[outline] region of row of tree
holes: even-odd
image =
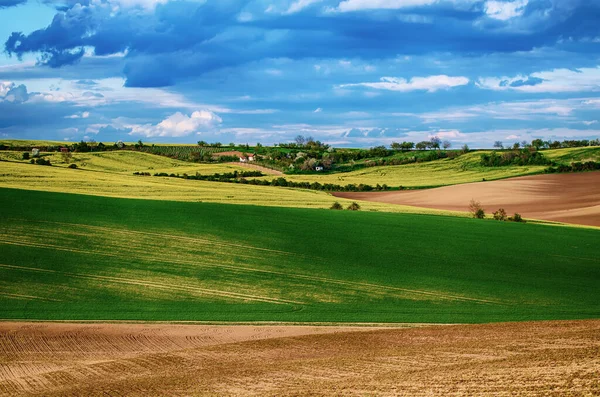
[[[505,146],[502,141],[495,141],[493,147],[500,150],[509,149],[524,149],[533,148],[537,150],[546,149],[573,148],[577,147],[600,146],[600,139],[585,140],[565,140],[561,142],[556,140],[555,141],[539,139],[535,139],[530,142],[525,141],[517,142],[511,145]]]

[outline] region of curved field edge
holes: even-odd
[[[598,285],[600,278],[599,232],[595,230],[516,224],[438,216],[322,210],[123,199],[5,189],[0,189],[4,220],[0,226],[0,318],[23,319],[77,320],[285,322],[458,323],[551,319],[597,318],[600,314]]]

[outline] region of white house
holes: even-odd
[[[240,156],[239,157],[239,161],[242,162],[250,162],[255,161],[255,155],[253,154],[244,154]]]
[[[323,166],[316,166],[315,169],[315,171],[323,171],[324,167],[323,169]]]
[[[34,157],[38,157],[40,152],[41,151],[37,148],[32,148],[32,156]]]

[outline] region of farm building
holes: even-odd
[[[324,167],[323,169],[323,166],[316,166],[315,169],[315,171],[323,171]]]
[[[69,151],[70,150],[66,147],[61,147],[60,149],[61,153],[68,153]]]
[[[38,157],[40,153],[40,152],[39,148],[32,148],[32,156],[34,157]]]

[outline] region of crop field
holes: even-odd
[[[495,180],[541,173],[548,166],[519,166],[485,167],[480,164],[480,156],[486,151],[478,151],[465,154],[453,159],[442,159],[428,162],[391,166],[377,166],[344,173],[287,175],[286,179],[297,182],[302,181],[339,184],[368,184],[373,186],[386,184],[393,187],[399,186],[420,188],[442,186],[491,180]],[[566,164],[576,161],[584,161],[591,160],[600,161],[600,147],[581,148],[546,150],[542,152],[548,158]]]
[[[373,186],[386,184],[393,187],[403,186],[408,187],[425,187],[449,185],[481,181],[483,179],[492,180],[538,173],[544,170],[546,166],[518,166],[496,167],[484,167],[479,164],[481,152],[474,152],[452,159],[444,159],[428,162],[391,166],[377,166],[345,173],[287,175],[286,179],[294,181],[302,181],[339,184],[343,185],[350,184],[368,184]]]
[[[406,395],[415,396],[447,395],[456,396],[591,396],[600,394],[600,347],[598,343],[600,320],[581,320],[467,325],[434,326],[414,328],[375,329],[370,327],[252,326],[141,324],[0,323],[0,396],[24,396],[107,395],[116,396],[183,395],[236,396],[240,395],[301,396],[321,395],[370,396]]]
[[[33,165],[25,162],[5,162],[0,162],[0,187],[31,190],[74,193],[100,196],[177,201],[206,202],[308,208],[329,208],[336,200],[347,207],[353,200],[340,199],[322,191],[201,181],[165,177],[135,176],[130,172],[117,173],[96,171],[81,169],[69,169],[65,167]],[[364,211],[377,211],[440,214],[449,214],[459,216],[466,216],[465,212],[456,212],[380,203],[361,202],[361,206]],[[210,171],[229,172],[236,167],[228,164],[191,165],[190,169],[186,168],[188,163],[176,162],[184,166],[165,169],[165,172],[188,172],[193,175],[196,171],[211,175]],[[162,172],[162,169],[154,170],[146,169],[152,172]]]
[[[454,217],[285,208],[123,199],[7,189],[0,189],[0,201],[4,219],[0,226],[0,319],[101,320],[363,322],[399,322],[470,323],[517,320],[597,318],[600,313],[600,231],[593,230],[495,222]]]

